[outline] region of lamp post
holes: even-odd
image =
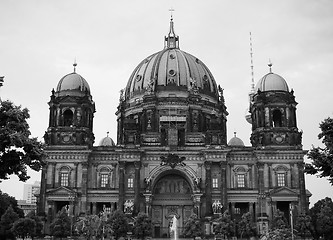
[[[100,216],[102,227],[102,240],[104,240],[105,227],[106,217],[106,207],[104,203],[103,208],[104,209],[100,212]]]
[[[292,240],[294,240],[293,227],[294,227],[293,224],[293,205],[290,203],[289,209],[290,207],[289,211],[290,209],[290,216],[291,230]]]

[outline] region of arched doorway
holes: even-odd
[[[151,209],[152,218],[152,222],[154,226],[153,233],[153,237],[164,237],[162,238],[170,237],[170,227],[172,223],[173,216],[176,216],[177,220],[177,228],[178,236],[182,236],[182,230],[184,223],[193,212],[194,206],[192,196],[193,191],[192,187],[190,183],[182,172],[173,169],[160,174],[159,178],[156,180],[152,190],[152,196],[153,194]]]

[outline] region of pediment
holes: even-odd
[[[55,189],[53,189],[47,192],[48,195],[64,196],[68,197],[70,195],[75,195],[76,193],[76,192],[68,188],[61,186]]]
[[[298,192],[287,187],[281,187],[276,189],[275,189],[270,192],[270,194],[273,198],[273,196],[277,197],[282,196],[298,196]]]
[[[62,97],[59,101],[59,102],[64,103],[77,103],[78,101],[77,97],[75,97],[67,95],[67,96]]]

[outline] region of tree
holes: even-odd
[[[320,177],[328,177],[329,182],[333,185],[333,119],[329,117],[320,123],[321,132],[318,136],[318,139],[322,139],[322,143],[324,144],[324,148],[317,147],[313,147],[307,154],[308,158],[312,160],[312,164],[305,164],[305,173],[313,175],[317,175]]]
[[[36,211],[30,211],[27,215],[26,217],[32,219],[34,222],[35,220],[36,226],[36,230],[34,236],[33,234],[33,238],[35,236],[41,236],[42,234],[43,227],[43,223],[41,219],[41,217],[37,216],[35,212]]]
[[[6,211],[1,217],[0,226],[0,239],[15,239],[14,235],[11,229],[15,221],[19,219],[19,215],[15,212],[11,206],[9,206]]]
[[[265,235],[266,237],[266,239],[283,240],[291,240],[292,238],[291,229],[289,228],[287,220],[283,212],[277,209],[277,210],[274,215],[272,220],[272,224],[271,227]]]
[[[283,240],[291,240],[292,238],[290,229],[286,228],[278,229],[280,228],[274,228],[276,229],[271,229],[265,234],[266,238],[266,239]]]
[[[71,223],[70,219],[68,215],[67,211],[65,207],[63,207],[61,211],[59,211],[56,217],[50,226],[51,235],[62,238],[70,235]]]
[[[22,109],[21,106],[15,106],[11,101],[5,101],[0,103],[0,166],[1,164],[0,173],[0,181],[8,178],[9,175],[14,174],[18,176],[20,181],[25,181],[30,178],[27,174],[27,166],[36,171],[40,170],[43,164],[43,159],[44,155],[42,143],[37,140],[37,138],[30,138],[29,126],[27,120],[30,116],[27,108]]]
[[[311,234],[314,239],[319,239],[320,237],[324,237],[324,239],[332,239],[333,235],[333,203],[331,198],[326,197],[325,199],[320,200],[314,204],[314,206],[309,210],[309,214],[311,218],[311,228],[308,230],[312,233]]]
[[[272,224],[271,228],[274,229],[281,229],[288,228],[288,223],[286,218],[283,212],[278,209],[277,209],[274,215],[272,220]]]
[[[87,239],[91,239],[100,235],[101,230],[101,219],[96,215],[90,215],[80,219],[75,225],[76,232],[80,235],[84,236]]]
[[[33,238],[36,234],[36,223],[33,219],[29,218],[21,218],[14,222],[12,229],[11,229],[15,236],[22,237],[20,238],[24,239],[29,236],[30,236]]]
[[[108,218],[107,224],[109,224],[112,232],[112,235],[116,238],[114,239],[119,239],[119,237],[123,237],[126,236],[127,231],[128,233],[129,227],[127,218],[125,215],[121,210],[118,210],[114,212],[113,213],[109,219]]]
[[[241,219],[239,223],[238,224],[238,231],[242,239],[243,235],[245,237],[251,237],[256,236],[256,229],[257,229],[256,225],[253,221],[253,218],[251,213],[249,212],[244,214],[243,214]]]
[[[145,239],[145,237],[150,236],[151,236],[152,232],[152,226],[151,219],[145,214],[140,212],[137,216],[134,221],[133,233],[136,238],[139,239]]]
[[[11,206],[15,212],[19,215],[20,218],[24,217],[24,214],[23,210],[18,207],[17,201],[14,197],[10,196],[6,193],[3,193],[0,189],[0,217],[4,214],[9,206]]]
[[[233,221],[232,222],[231,217],[227,211],[222,214],[222,215],[217,221],[218,224],[214,226],[214,231],[216,234],[220,234],[224,236],[230,237],[234,235],[235,231],[235,225]]]
[[[187,237],[191,237],[195,239],[197,237],[201,237],[203,233],[203,232],[200,219],[196,214],[192,214],[186,221],[184,227],[183,234]]]
[[[312,230],[311,220],[311,216],[306,213],[301,213],[301,214],[297,216],[295,223],[295,230],[298,236],[299,236],[303,239],[307,239],[306,238],[310,233],[311,228]]]

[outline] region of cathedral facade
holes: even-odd
[[[236,136],[227,141],[226,127],[228,114],[224,99],[222,86],[218,85],[209,69],[201,60],[179,49],[179,38],[174,31],[173,20],[171,19],[169,32],[164,41],[164,49],[145,58],[135,69],[129,79],[126,87],[121,93],[117,111],[117,144],[108,136],[101,140],[98,146],[94,146],[93,124],[95,108],[88,82],[74,70],[60,80],[49,101],[49,126],[44,136],[47,156],[45,165],[42,171],[39,211],[47,215],[46,230],[56,214],[66,205],[70,214],[76,218],[89,214],[111,213],[116,210],[121,210],[130,216],[134,216],[140,212],[145,212],[151,217],[153,225],[153,237],[169,237],[169,225],[174,215],[177,219],[180,230],[191,213],[196,213],[205,223],[205,233],[211,235],[215,218],[226,211],[236,220],[249,211],[260,232],[268,228],[274,213],[279,209],[289,216],[289,208],[296,213],[307,211],[310,193],[306,191],[304,177],[304,156],[305,152],[302,148],[302,133],[297,129],[296,102],[293,90],[289,91],[287,83],[282,77],[270,71],[257,84],[251,93],[249,113],[247,119],[252,125],[251,146],[244,146],[243,141]]]

